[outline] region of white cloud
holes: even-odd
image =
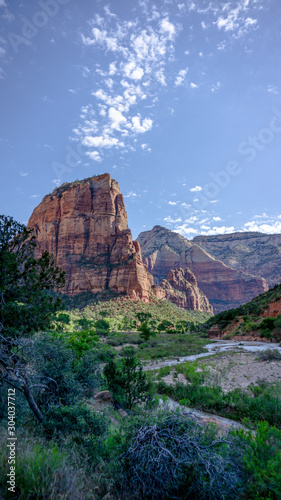
[[[263,215],[258,215],[254,216],[253,220],[250,221],[244,224],[243,231],[250,231],[271,234],[277,233],[281,233],[281,216],[279,215],[272,217],[265,214],[261,214]]]
[[[20,175],[20,176],[24,177],[29,175],[28,174],[27,172],[22,172],[21,170]]]
[[[98,28],[94,27],[92,30],[92,34],[93,38],[82,36],[82,41],[85,45],[89,46],[92,45],[96,45],[96,44],[104,46],[106,50],[115,52],[124,50],[123,49],[123,48],[120,44],[118,39],[119,38],[110,36],[106,30],[101,30]]]
[[[127,194],[123,196],[126,198],[136,198],[138,196],[135,192],[131,191]]]
[[[191,237],[198,234],[198,230],[188,226],[187,224],[183,224],[183,225],[176,226],[173,230],[178,233],[182,235],[182,236],[186,236]]]
[[[165,220],[163,221],[169,224],[172,224],[182,222],[182,219],[181,218],[173,219],[169,216],[167,217],[166,217],[162,220]]]
[[[115,74],[117,71],[116,62],[112,62],[114,63],[110,63],[109,68],[109,75],[111,76],[115,75]]]
[[[135,61],[131,61],[124,66],[123,70],[126,77],[135,80],[141,80],[144,74],[144,70],[139,66],[137,66]]]
[[[218,217],[213,217],[213,220],[216,221],[221,221],[222,219],[221,218],[217,216]]]
[[[5,0],[0,0],[0,9],[2,7],[6,7],[7,6]]]
[[[121,124],[125,124],[127,123],[127,119],[126,118],[119,110],[114,108],[115,107],[110,107],[108,113],[108,115],[111,121],[111,127],[116,130],[120,130],[120,126]]]
[[[141,122],[140,116],[138,115],[139,116],[134,116],[132,119],[132,127],[135,133],[144,133],[151,129],[153,124],[153,122],[150,118],[146,118]]]
[[[191,81],[190,86],[192,89],[198,88],[198,85],[192,82]]]
[[[207,29],[207,26],[205,22],[203,20],[201,23],[202,30],[203,28],[204,30]]]
[[[148,144],[141,144],[141,147],[144,151],[151,152],[151,149]]]
[[[214,235],[225,234],[229,234],[235,232],[235,230],[234,226],[229,227],[223,226],[219,227],[214,227],[206,231],[206,230],[201,233],[204,235]]]
[[[86,136],[83,141],[83,145],[89,147],[106,148],[110,148],[117,145],[119,142],[117,138],[115,138],[107,136]]]
[[[221,84],[222,83],[218,82],[216,84],[212,86],[211,90],[212,92],[216,92],[221,86]]]
[[[182,85],[185,79],[186,75],[188,71],[188,68],[181,70],[176,78],[175,83],[176,86]]]
[[[209,202],[213,204],[218,203],[218,200],[210,200]]]
[[[227,2],[223,7],[217,19],[214,24],[216,24],[218,29],[227,32],[237,32],[236,36],[239,37],[248,32],[251,27],[255,27],[257,24],[257,20],[247,15],[249,7],[250,0],[239,0],[235,7],[233,5],[231,2]],[[259,8],[259,0],[254,0],[253,8]]]
[[[101,160],[101,159],[100,155],[98,151],[90,151],[92,152],[87,152],[86,155],[91,159],[95,161],[100,162]]]
[[[203,188],[200,186],[195,186],[194,188],[190,188],[190,192],[198,192],[202,191]]]
[[[57,187],[60,186],[62,182],[61,179],[54,179],[52,180],[53,184]]]
[[[171,41],[176,33],[176,29],[175,26],[171,23],[169,21],[167,17],[160,22],[160,32],[164,34],[168,34],[168,37]]]
[[[173,206],[178,204],[177,203],[177,202],[168,201],[168,204]]]
[[[68,89],[69,93],[74,94],[78,93],[73,89],[70,88]]]

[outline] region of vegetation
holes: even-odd
[[[258,333],[260,337],[270,340],[281,341],[281,316],[280,314],[275,317],[268,317],[264,318],[261,316],[271,303],[281,299],[281,285],[275,285],[273,288],[253,299],[251,302],[239,307],[235,309],[224,311],[208,319],[203,327],[207,330],[214,325],[217,325],[221,331],[230,330],[227,339],[238,334],[243,336],[252,332]]]
[[[106,379],[108,388],[114,396],[114,400],[124,405],[125,409],[130,409],[138,403],[148,401],[150,395],[151,385],[147,380],[145,373],[143,371],[141,363],[133,356],[127,356],[120,360],[119,364],[112,360],[104,368],[103,372]]]
[[[225,395],[220,387],[208,385],[209,370],[196,363],[182,364],[175,366],[176,373],[186,376],[187,384],[165,384],[161,378],[171,373],[170,367],[159,368],[157,381],[151,373],[143,370],[142,362],[169,356],[177,357],[202,352],[208,340],[200,326],[210,315],[181,310],[166,302],[156,301],[149,305],[113,297],[107,302],[101,300],[82,308],[64,311],[57,293],[64,281],[63,273],[54,265],[53,258],[46,253],[36,260],[32,254],[36,244],[31,232],[10,218],[2,216],[0,220],[0,259],[1,295],[0,322],[0,415],[2,422],[0,437],[0,497],[20,499],[63,499],[92,500],[105,498],[120,499],[217,499],[277,499],[281,497],[281,384],[269,385],[262,383],[250,387],[251,393],[237,389]],[[161,412],[157,406],[156,389],[160,394],[169,395],[181,403],[208,409],[255,427],[255,433],[248,431],[225,432],[213,425],[200,424],[184,412]],[[7,482],[7,389],[12,386],[16,391],[16,485],[12,495]],[[110,389],[115,404],[100,404],[94,397],[97,390]],[[260,327],[274,333],[280,325],[268,318]],[[264,361],[279,360],[279,352],[263,352]],[[120,407],[127,410],[127,417],[121,416]],[[244,323],[249,323],[246,312]]]

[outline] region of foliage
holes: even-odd
[[[165,381],[160,381],[157,386],[157,392],[168,395],[178,401],[185,399],[189,400],[191,406],[196,406],[208,411],[212,411],[226,417],[237,420],[243,420],[246,416],[252,422],[256,423],[262,420],[267,421],[270,425],[274,425],[281,429],[281,399],[274,386],[251,386],[253,395],[241,389],[236,389],[225,394],[219,385],[211,387],[198,384],[198,380],[193,380],[192,383],[185,385],[179,382],[173,386],[165,384]]]
[[[199,425],[196,421],[179,414],[161,414],[137,426],[127,440],[126,448],[121,457],[121,466],[118,480],[121,484],[122,495],[127,498],[166,499],[174,498],[178,499],[182,498],[191,499],[197,498],[218,500],[228,498],[240,498],[243,490],[243,470],[241,449],[238,439],[230,435],[221,437],[214,428]]]
[[[268,307],[270,303],[279,300],[281,297],[281,285],[277,284],[271,289],[255,298],[250,302],[235,309],[224,311],[208,319],[203,327],[207,329],[216,324],[223,330],[232,322],[237,321],[239,317],[243,317],[245,331],[248,332],[252,330],[260,330],[264,337],[271,338],[271,332],[275,329],[280,329],[281,325],[281,315],[277,316],[277,318],[264,318],[260,323],[256,323],[259,319],[264,310]],[[250,322],[254,319],[254,323]]]
[[[248,476],[246,498],[251,500],[272,499],[278,500],[281,496],[281,432],[274,427],[270,427],[267,422],[259,422],[254,436],[250,433],[243,430],[237,432],[236,434],[241,443],[246,443],[245,452],[243,458],[245,470]]]
[[[36,441],[30,437],[20,436],[17,447],[16,470],[16,491],[14,495],[7,490],[7,461],[6,444],[7,436],[2,432],[0,459],[0,498],[37,499],[49,500],[67,498],[74,498],[79,499],[86,498],[86,490],[85,486],[87,481],[85,474],[80,464],[74,456],[60,450],[57,445],[47,444],[42,440],[36,438]]]
[[[49,408],[59,403],[62,405],[70,405],[82,400],[83,396],[91,394],[93,390],[97,385],[99,380],[98,360],[95,353],[87,353],[82,358],[78,352],[69,348],[62,338],[51,337],[47,334],[42,334],[35,339],[32,355],[30,361],[36,366],[36,370],[41,379],[49,381],[47,385],[48,390],[43,391],[39,389],[37,396],[39,399],[41,407]]]
[[[34,258],[33,253],[36,246],[35,238],[31,230],[26,229],[24,225],[17,223],[12,217],[0,216],[0,297],[1,301],[0,314],[0,321],[2,333],[5,337],[28,334],[35,330],[46,328],[50,325],[51,314],[61,307],[61,303],[59,299],[51,295],[50,291],[60,289],[64,284],[64,274],[55,264],[54,258],[45,251],[39,259]]]
[[[275,361],[281,360],[281,353],[277,350],[279,349],[267,349],[263,351],[259,351],[258,356],[261,361],[268,361],[277,360]]]
[[[94,325],[96,329],[97,334],[104,335],[104,336],[108,334],[110,329],[110,325],[107,321],[103,319],[98,319],[94,324]]]
[[[54,406],[46,413],[46,417],[42,425],[43,435],[49,439],[54,437],[58,438],[64,436],[68,436],[71,434],[76,436],[76,440],[86,436],[100,436],[104,434],[107,427],[106,422],[103,416],[82,404],[73,406]]]
[[[65,341],[67,346],[71,347],[80,357],[84,355],[87,351],[93,348],[100,340],[98,336],[95,332],[95,330],[80,330],[82,331],[68,333],[62,337]]]
[[[146,380],[146,375],[143,371],[140,361],[135,356],[125,356],[118,365],[113,359],[105,367],[103,373],[106,379],[109,390],[113,393],[114,399],[122,404],[127,408],[130,409],[139,402],[147,401],[149,397],[149,392],[151,388],[151,384]]]

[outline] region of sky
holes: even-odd
[[[156,225],[162,225],[190,239],[198,235],[224,234],[236,231],[259,231],[267,233],[281,233],[280,179],[281,173],[281,0],[231,0],[227,2],[212,0],[115,0],[111,2],[99,0],[0,0],[0,135],[1,163],[0,212],[25,223],[44,196],[63,183],[107,172],[118,181],[125,200],[129,225],[134,237]]]

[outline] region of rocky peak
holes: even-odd
[[[171,301],[181,308],[213,313],[213,309],[204,293],[199,289],[196,278],[189,268],[179,268],[170,270],[166,279],[162,280],[159,286],[154,288],[157,298]]]
[[[108,173],[69,183],[65,183],[43,198],[42,202],[35,208],[27,226],[34,228],[38,245],[36,250],[38,254],[45,250],[54,255],[58,266],[66,271],[66,280],[65,293],[72,295],[88,291],[95,293],[107,290],[148,301],[151,286],[151,282],[147,270],[142,261],[139,243],[132,240],[131,232],[128,227],[126,211],[123,198],[118,184]]]

